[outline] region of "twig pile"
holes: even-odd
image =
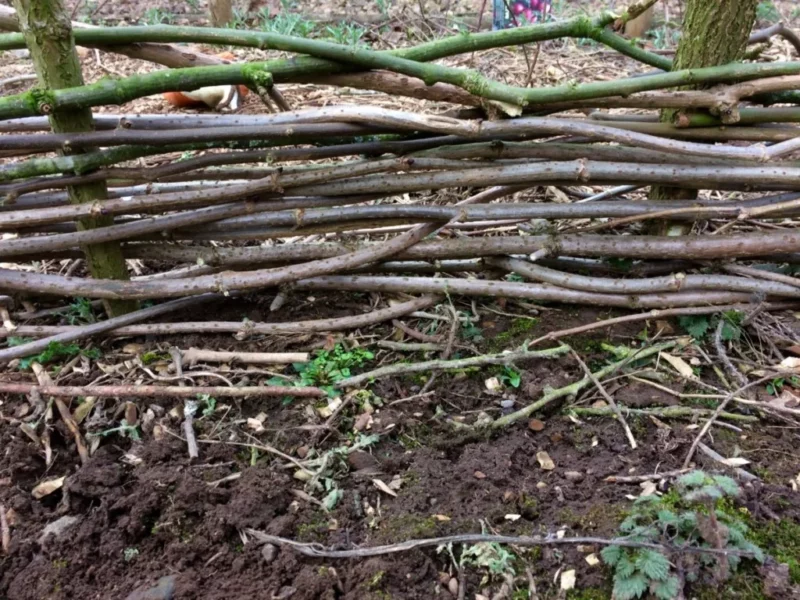
[[[4,156],[18,159],[0,166],[0,258],[6,265],[0,271],[0,290],[24,296],[45,294],[107,300],[146,300],[235,293],[259,289],[347,290],[513,297],[542,301],[647,309],[755,303],[766,309],[800,297],[800,279],[763,269],[729,264],[740,259],[795,264],[800,260],[800,163],[791,159],[800,148],[800,107],[770,107],[776,103],[799,103],[800,62],[738,64],[671,72],[669,60],[641,49],[614,33],[615,17],[606,15],[496,32],[462,35],[395,52],[381,52],[265,33],[173,27],[92,28],[75,31],[77,42],[178,66],[206,64],[54,91],[37,90],[0,99],[0,147]],[[666,72],[614,81],[527,88],[491,81],[474,71],[446,66],[431,61],[476,50],[562,38],[590,38]],[[253,88],[274,112],[262,115],[97,115],[93,133],[45,133],[49,112],[120,103],[154,93],[236,83]],[[368,106],[341,106],[291,111],[273,84],[310,81],[364,88],[472,107],[439,115]],[[100,244],[120,244],[125,257],[172,267],[127,281],[32,272],[23,263],[58,258],[81,258],[83,249]],[[187,41],[277,49],[306,55],[288,60],[232,65],[188,58],[162,43]],[[723,200],[720,193],[686,201],[645,202],[630,193],[656,184],[695,189],[742,192]],[[67,187],[101,181],[109,186],[108,200],[73,204]],[[198,151],[206,154],[175,159],[152,169],[120,165],[139,158]],[[650,235],[645,226],[669,219],[695,231],[682,237]],[[603,108],[676,109],[673,122],[659,122],[657,116],[598,110]],[[130,326],[153,315],[143,310],[94,334]],[[0,35],[0,50],[23,46],[21,34]],[[555,187],[559,202],[540,202],[533,189]],[[110,226],[85,229],[83,220],[101,216],[115,219]],[[670,91],[685,84],[718,86],[698,91]],[[26,335],[49,335],[52,328],[26,328]],[[581,191],[587,186],[614,186],[596,195]],[[473,194],[453,205],[450,190]],[[375,319],[394,319],[402,312],[385,309]],[[627,260],[630,271],[597,259]],[[653,2],[644,2],[628,11],[633,16]],[[419,310],[420,302],[411,301],[406,310]]]

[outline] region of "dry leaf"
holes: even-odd
[[[682,358],[664,352],[660,354],[677,372],[687,379],[696,380],[697,378],[691,366],[685,362]]]
[[[640,484],[642,491],[640,495],[641,497],[655,495],[657,491],[657,487],[655,482],[651,481],[645,481]]]
[[[533,431],[538,432],[543,430],[545,426],[544,422],[538,419],[531,419],[529,422],[529,429]]]
[[[306,470],[300,469],[295,471],[293,475],[294,478],[300,481],[309,481],[313,478],[313,474]]]
[[[145,351],[145,345],[141,344],[134,343],[125,344],[122,348],[122,353],[124,354],[137,355]]]
[[[539,451],[536,455],[537,460],[543,470],[554,470],[556,467],[553,461],[547,452],[543,451]]]
[[[366,412],[359,415],[356,419],[354,423],[354,427],[355,431],[362,431],[370,428],[373,422],[372,414]]]
[[[397,474],[388,484],[389,488],[396,491],[400,489],[404,485],[404,480]]]
[[[86,397],[83,402],[76,407],[73,414],[73,419],[77,424],[81,424],[84,420],[90,413],[94,406],[96,401],[96,397]]]
[[[497,377],[491,377],[493,378],[486,379],[484,383],[487,390],[491,393],[498,393],[502,389],[502,385]]]
[[[794,371],[800,373],[800,358],[796,357],[787,357],[780,363],[779,368],[781,370],[789,370]]]
[[[372,481],[375,486],[381,491],[393,497],[397,497],[397,493],[381,480],[379,479],[373,479]]]
[[[247,418],[247,426],[256,433],[260,433],[264,431],[263,423],[254,418]]]
[[[560,580],[560,590],[566,591],[574,589],[576,584],[576,573],[574,569],[571,569],[566,571],[562,572]]]
[[[477,479],[481,480],[486,478],[486,474],[480,471],[475,471],[474,473],[474,477]]]
[[[40,499],[62,488],[66,477],[62,475],[62,477],[45,481],[42,482],[33,488],[32,495],[35,499]]]
[[[451,521],[451,519],[449,516],[440,514],[436,514],[432,516],[434,517],[433,518],[438,521],[445,522]]]

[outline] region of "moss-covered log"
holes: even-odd
[[[14,4],[19,16],[19,21],[41,85],[48,90],[79,87],[84,84],[78,57],[75,48],[70,19],[61,0],[15,0]],[[115,242],[89,245],[83,248],[92,275],[99,279],[128,279],[126,264],[119,244]],[[65,111],[53,109],[49,114],[52,130],[57,133],[93,131],[93,118],[90,108]],[[80,204],[104,199],[108,196],[105,182],[100,181],[67,187],[71,203]],[[83,231],[113,224],[113,217],[98,216],[81,218],[78,225]],[[106,308],[111,317],[136,309],[136,303],[129,301],[107,301]]]

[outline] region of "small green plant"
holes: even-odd
[[[174,21],[174,16],[168,12],[156,7],[151,7],[146,10],[144,14],[144,19],[146,23],[150,25],[167,24],[172,24]]]
[[[780,14],[774,3],[770,0],[764,0],[758,3],[756,15],[758,21],[767,22],[778,22],[781,18]]]
[[[207,394],[198,394],[197,397],[198,402],[204,407],[201,413],[203,417],[209,417],[215,412],[217,404],[217,400],[213,397]]]
[[[787,382],[792,387],[796,389],[800,388],[800,376],[793,376],[787,381],[785,377],[776,378],[769,382],[766,386],[767,393],[774,396],[777,396],[781,394]]]
[[[273,17],[268,8],[262,8],[257,19],[263,31],[285,35],[291,35],[296,37],[311,38],[315,33],[317,28],[316,24],[312,21],[305,19],[300,15],[286,12],[281,13]]]
[[[330,397],[338,396],[341,392],[333,387],[335,383],[351,376],[351,368],[362,366],[375,357],[371,351],[359,347],[348,349],[339,343],[330,351],[324,350],[319,352],[310,363],[293,363],[293,368],[300,375],[299,380],[294,382],[295,387],[314,386],[324,389]],[[273,385],[286,385],[287,381],[283,378],[274,377],[267,382]]]
[[[70,325],[74,325],[95,323],[97,319],[95,315],[91,300],[84,298],[76,298],[69,306],[67,313],[65,313],[65,318]]]
[[[760,548],[747,539],[749,529],[738,513],[729,510],[731,499],[741,494],[738,485],[732,478],[720,475],[709,475],[701,471],[693,471],[681,477],[672,491],[664,498],[653,495],[639,497],[629,515],[620,525],[620,531],[626,540],[674,547],[705,548],[729,551],[727,555],[691,552],[677,553],[669,558],[654,548],[629,548],[611,545],[600,551],[604,562],[614,569],[614,599],[619,600],[631,600],[642,597],[648,592],[660,600],[672,600],[680,594],[681,581],[675,573],[682,572],[686,582],[696,582],[704,572],[709,572],[719,581],[727,580],[731,572],[739,566],[743,552],[763,563],[764,555]]]
[[[66,344],[54,341],[49,343],[45,350],[38,354],[20,359],[18,366],[19,370],[28,370],[34,362],[44,365],[59,359],[69,359],[81,354],[89,358],[97,359],[100,355],[100,351],[96,348],[87,350],[83,350],[76,344]],[[29,341],[22,338],[12,338],[8,340],[9,346],[13,346],[20,345]]]
[[[333,26],[327,26],[325,29],[326,35],[336,43],[349,46],[358,46],[361,42],[366,30],[360,26],[348,23],[344,23]]]
[[[86,437],[107,437],[116,433],[117,433],[124,438],[128,438],[134,441],[140,441],[141,437],[137,426],[129,425],[123,418],[118,427],[108,429],[95,433],[88,433]]]
[[[248,13],[238,8],[233,9],[232,21],[228,25],[229,28],[236,29],[248,29]]]
[[[447,552],[456,568],[463,570],[470,567],[484,569],[488,572],[483,578],[481,586],[494,579],[513,578],[516,574],[514,562],[518,557],[504,546],[493,542],[481,542],[463,548],[457,560],[453,551],[452,543],[437,547],[437,553]]]
[[[509,366],[504,366],[502,372],[499,376],[499,380],[505,385],[510,386],[514,388],[519,388],[521,381],[521,373],[513,367]]]
[[[139,550],[134,547],[124,548],[123,554],[124,562],[130,562],[137,558],[139,554]]]
[[[701,340],[706,337],[709,333],[715,331],[721,319],[724,321],[721,337],[725,341],[735,341],[740,339],[742,334],[741,324],[744,317],[743,313],[736,311],[726,311],[726,312],[714,315],[710,318],[704,315],[690,315],[679,317],[679,323],[691,336],[697,340]]]
[[[375,0],[376,7],[378,8],[380,14],[385,18],[388,16],[389,0]]]
[[[785,384],[785,378],[775,378],[765,386],[768,394],[774,396],[778,396],[782,391]]]

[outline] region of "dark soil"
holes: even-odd
[[[284,406],[280,400],[232,402],[195,422],[200,444],[200,460],[189,461],[177,418],[163,417],[161,432],[146,428],[140,442],[113,435],[103,439],[89,462],[81,468],[72,438],[58,419],[50,432],[54,461],[47,470],[43,454],[13,421],[25,399],[4,397],[0,425],[0,499],[11,519],[11,553],[0,560],[0,597],[10,600],[97,598],[116,600],[173,597],[179,599],[412,599],[452,597],[445,584],[456,573],[447,555],[431,549],[362,560],[308,560],[286,547],[266,552],[243,532],[249,527],[279,536],[341,549],[467,532],[612,537],[640,486],[604,482],[605,477],[678,469],[697,430],[685,422],[671,422],[669,431],[647,418],[630,420],[640,448],[632,452],[618,424],[611,419],[572,420],[555,407],[538,417],[545,426],[538,432],[521,423],[493,436],[455,433],[446,416],[474,420],[477,411],[500,415],[499,397],[487,395],[483,381],[494,372],[490,367],[477,373],[439,375],[431,396],[391,406],[391,401],[412,395],[428,377],[379,380],[372,389],[384,402],[372,416],[372,432],[382,436],[369,451],[353,453],[337,470],[336,481],[344,495],[330,514],[301,496],[305,488],[283,460],[245,446],[248,442],[265,443],[297,456],[311,446],[320,451],[352,444],[358,409],[345,410],[333,433],[307,428],[322,420],[310,418],[302,401]],[[800,525],[800,499],[787,484],[797,476],[796,429],[762,424],[739,433],[716,428],[712,446],[727,457],[738,452],[754,462],[750,467],[763,481],[746,487],[743,505],[756,526]],[[571,598],[608,598],[608,572],[601,566],[588,566],[585,557],[598,547],[515,549],[519,576],[529,569],[541,598],[558,597],[554,578],[560,569],[577,569],[579,591],[598,595]],[[599,318],[592,310],[545,312],[539,322],[490,315],[482,322],[484,339],[468,341],[484,351],[501,341],[506,348],[539,333]],[[580,377],[580,370],[571,358],[525,363],[520,387],[505,394],[520,406],[531,402],[545,386],[559,387]],[[326,344],[326,336],[270,338],[237,342],[226,336],[182,340],[179,345],[262,350]],[[589,364],[605,361],[600,343],[630,344],[641,325],[573,340]],[[285,310],[285,318],[338,315],[351,310],[333,296]],[[635,383],[616,390],[618,402],[643,405],[672,402]],[[483,591],[488,598],[502,584],[477,569],[465,572],[468,599]],[[36,501],[30,494],[37,482],[66,475],[65,488]],[[216,313],[221,318],[240,318],[259,310],[260,301],[244,300]],[[59,535],[40,540],[44,527],[66,515],[78,521]],[[248,438],[244,420],[266,412],[265,431]],[[377,489],[372,480],[403,480],[395,498]],[[143,398],[136,403],[142,415],[150,405],[160,415],[177,405],[166,401],[160,408]],[[557,468],[543,471],[535,454],[547,451]],[[131,340],[103,342],[107,356]],[[698,457],[699,466],[717,472],[720,466]],[[381,326],[368,334],[385,338],[391,329]],[[93,370],[74,379],[90,381],[100,373]],[[144,349],[156,349],[154,342],[139,340]],[[760,593],[760,584],[749,582],[747,589]],[[240,478],[220,482],[234,473]]]

